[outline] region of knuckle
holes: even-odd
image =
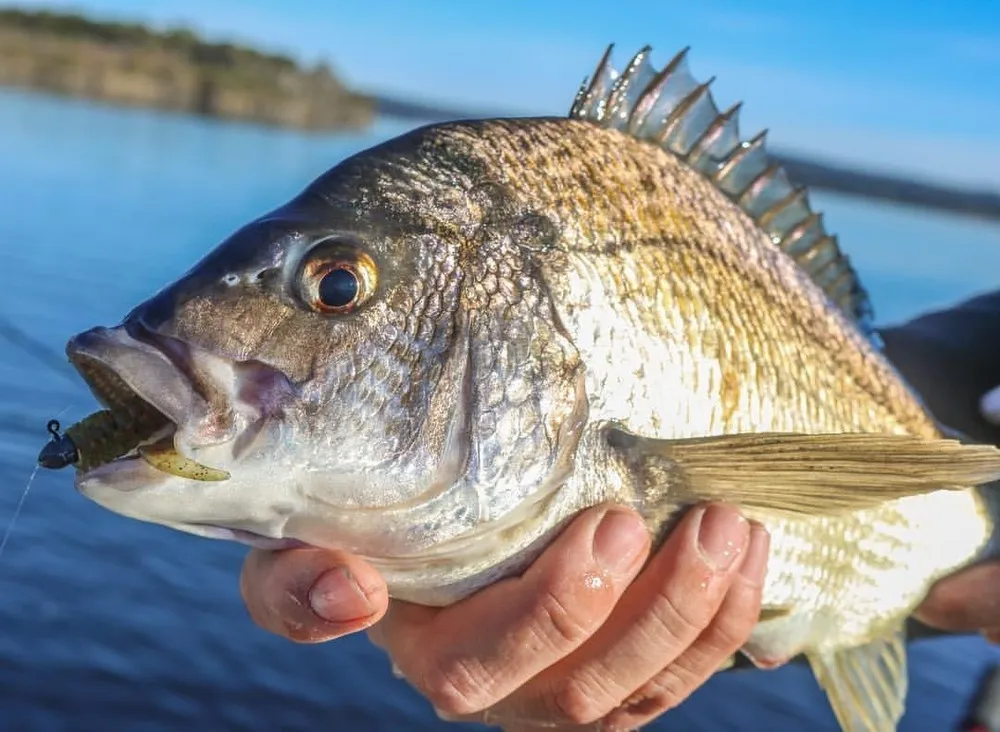
[[[587,685],[575,679],[571,679],[561,686],[553,695],[552,702],[560,721],[565,721],[572,725],[587,725],[602,719],[614,705],[607,705],[604,701],[603,695],[594,693]]]
[[[636,716],[646,718],[659,715],[674,708],[683,702],[697,687],[697,681],[688,670],[675,664],[660,673],[629,698],[622,706],[622,710]]]
[[[652,605],[652,619],[669,641],[674,643],[681,642],[686,643],[699,635],[711,621],[716,606],[704,602],[705,598],[701,595],[693,596],[694,602],[685,602],[683,598],[679,599],[670,591],[661,591]]]
[[[656,699],[673,707],[685,700],[721,664],[721,660],[714,654],[692,654],[683,655],[672,664],[655,676],[650,682],[653,695]]]
[[[582,612],[586,606],[565,602],[558,586],[542,590],[536,605],[532,627],[537,635],[541,636],[546,644],[560,651],[567,648],[574,648],[588,638],[594,630],[594,623]]]
[[[717,617],[710,630],[707,640],[707,644],[711,649],[726,653],[734,652],[744,644],[752,632],[757,622],[757,612],[746,612],[746,608],[739,607],[737,608],[725,608]]]
[[[445,715],[456,716],[470,715],[480,712],[493,704],[495,700],[490,697],[492,685],[484,669],[475,662],[464,657],[456,657],[434,664],[424,676],[418,687],[437,710]]]
[[[753,631],[759,618],[762,592],[761,588],[747,583],[738,583],[731,588],[720,610],[710,624],[707,634],[709,642],[707,645],[712,649],[731,653],[742,646]]]

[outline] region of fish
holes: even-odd
[[[852,264],[807,197],[766,150],[765,134],[741,138],[737,105],[720,112],[709,87],[690,74],[686,48],[657,69],[646,46],[618,71],[611,46],[580,89],[567,116],[454,121],[417,128],[341,161],[287,202],[244,226],[113,326],[93,328],[70,338],[66,354],[103,408],[54,437],[38,456],[45,468],[76,467],[75,488],[113,513],[194,534],[269,548],[305,545],[347,550],[368,559],[385,577],[392,597],[431,606],[446,606],[528,566],[574,516],[587,507],[613,502],[637,509],[658,546],[684,513],[704,501],[726,501],[769,529],[772,539],[760,619],[741,653],[762,669],[805,655],[843,730],[894,730],[906,704],[906,651],[903,625],[936,580],[986,556],[997,520],[987,485],[1000,476],[1000,450],[961,438],[939,423],[883,354],[870,298]]]

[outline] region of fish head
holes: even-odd
[[[538,253],[552,242],[554,228],[536,213],[513,210],[483,167],[445,147],[432,131],[420,131],[349,159],[322,176],[291,202],[240,229],[177,281],[134,309],[117,327],[92,329],[73,338],[68,357],[120,424],[145,424],[123,449],[147,441],[128,454],[77,473],[80,492],[116,513],[194,533],[269,547],[298,543],[347,549],[371,558],[413,556],[514,512],[538,498],[564,475],[587,413],[579,358],[554,318],[539,271]]]

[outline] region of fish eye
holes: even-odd
[[[354,311],[368,300],[374,292],[377,280],[377,269],[373,260],[365,253],[348,246],[322,247],[309,255],[300,270],[300,290],[302,299],[306,305],[318,313],[332,315],[343,315]]]
[[[325,274],[319,282],[318,289],[318,300],[324,308],[345,308],[355,301],[360,290],[361,285],[358,273],[347,267],[338,267]]]

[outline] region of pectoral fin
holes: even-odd
[[[888,637],[858,647],[827,654],[807,654],[807,658],[820,685],[826,693],[839,723],[845,732],[895,732],[904,710],[907,685],[906,649],[903,629],[899,628]]]
[[[869,508],[892,500],[943,489],[964,489],[1000,479],[1000,450],[991,445],[967,445],[951,439],[929,439],[906,435],[856,433],[842,434],[797,434],[767,433],[718,436],[677,440],[663,440],[640,437],[616,428],[608,428],[607,439],[629,468],[647,485],[668,486],[671,498],[680,502],[721,501],[754,508],[813,515]]]

